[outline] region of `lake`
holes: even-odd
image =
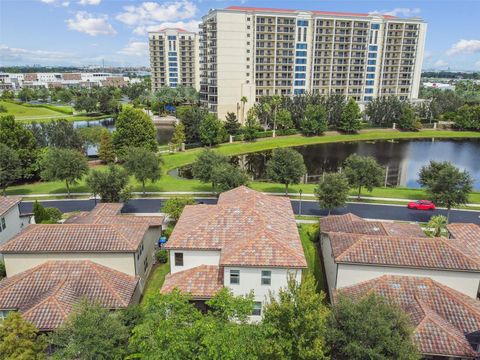
[[[430,160],[443,161],[449,161],[459,168],[468,170],[473,177],[475,189],[480,189],[480,139],[424,139],[420,140],[368,141],[321,144],[295,147],[303,156],[308,171],[307,178],[308,183],[317,183],[324,172],[341,171],[342,162],[350,155],[354,153],[365,156],[373,156],[379,163],[385,167],[387,172],[386,181],[386,186],[402,186],[412,188],[420,187],[417,181],[418,173],[422,166],[428,164]],[[271,151],[262,152],[231,157],[231,162],[245,168],[254,180],[266,180],[266,162],[271,158]],[[186,178],[191,178],[190,167],[185,167],[171,173]]]

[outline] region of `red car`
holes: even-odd
[[[409,209],[426,210],[435,210],[435,204],[432,202],[428,200],[420,200],[416,201],[410,202],[408,203],[408,207]]]

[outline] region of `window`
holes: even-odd
[[[376,51],[378,50],[378,46],[376,45],[370,45],[369,47],[369,51]]]
[[[306,78],[306,74],[304,73],[296,73],[295,76],[296,79],[304,79]]]
[[[298,20],[297,23],[298,26],[308,26],[308,21],[306,20]]]
[[[6,222],[4,217],[2,217],[1,222],[1,227],[3,231],[6,227]]]
[[[176,38],[176,36],[170,36],[172,35],[168,36],[168,40],[175,40]]]
[[[296,48],[299,49],[307,49],[307,44],[296,44]]]
[[[262,307],[262,303],[260,302],[255,302],[253,308],[252,315],[255,316],[261,316]]]
[[[374,79],[375,78],[375,74],[371,73],[368,73],[366,76],[367,79]]]
[[[271,285],[271,271],[262,271],[261,274],[261,284],[264,285]]]
[[[374,84],[374,80],[367,80],[366,83],[367,86],[373,86]]]
[[[370,58],[376,58],[377,56],[377,54],[375,53],[369,53],[368,56]]]
[[[305,86],[305,80],[296,80],[295,82],[294,80],[294,85],[297,86]]]
[[[183,266],[184,264],[183,257],[183,253],[176,253],[174,254],[175,258],[175,266]]]
[[[307,52],[305,51],[296,51],[296,56],[300,56],[305,57],[307,56]]]
[[[372,96],[364,96],[364,101],[370,101],[374,98]]]
[[[306,71],[306,66],[295,66],[295,71]]]
[[[306,64],[306,61],[308,60],[304,59],[296,59],[296,64]]]
[[[376,65],[376,60],[368,60],[368,65]]]
[[[370,94],[374,93],[373,92],[373,88],[366,88],[365,91],[365,93]]]
[[[367,67],[367,72],[375,72],[375,67]]]
[[[294,94],[297,95],[304,94],[305,92],[305,90],[303,89],[294,89]]]
[[[380,24],[371,24],[371,29],[375,29],[376,30],[380,29]]]
[[[0,310],[0,323],[6,318],[8,314],[11,310]]]
[[[230,284],[239,284],[240,282],[240,270],[230,270]]]

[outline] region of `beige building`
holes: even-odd
[[[231,6],[224,9],[214,9],[203,17],[200,27],[200,94],[202,103],[223,120],[227,112],[235,112],[243,123],[243,115],[253,104],[258,97],[265,95],[291,95],[309,92],[321,94],[342,94],[364,103],[380,95],[394,95],[404,99],[416,99],[418,95],[427,24],[420,18],[406,19],[379,15],[292,10]],[[248,99],[245,110],[240,100],[244,95]]]
[[[199,89],[198,63],[198,38],[196,33],[176,28],[168,28],[157,32],[149,32],[149,39],[150,59],[152,79],[152,91],[156,91],[161,87],[166,86],[175,87],[179,85],[191,87]]]

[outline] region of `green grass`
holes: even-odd
[[[170,267],[168,262],[164,264],[159,264],[154,266],[146,283],[142,300],[146,299],[151,296],[155,296],[160,290],[164,282],[166,276],[170,271]]]
[[[319,228],[317,224],[299,224],[298,227],[300,236],[308,267],[307,271],[315,276],[317,284],[317,292],[323,291],[327,295],[328,291],[322,263],[315,241],[317,241]]]
[[[10,102],[0,101],[0,105],[3,105],[7,110],[7,114],[14,115],[17,120],[21,120],[25,118],[40,117],[40,118],[47,117],[64,116],[66,115],[59,111],[58,112],[41,106],[27,106]]]
[[[335,142],[421,138],[480,138],[480,132],[439,131],[433,130],[428,130],[417,132],[405,132],[382,130],[366,130],[360,134],[350,135],[331,134],[313,137],[304,137],[299,135],[262,139],[252,143],[239,142],[231,144],[223,144],[215,148],[217,152],[230,156],[273,149],[277,147],[285,147]],[[191,164],[202,149],[198,148],[172,154],[163,154],[164,164],[163,168],[164,174],[160,180],[153,184],[148,184],[145,190],[153,192],[182,191],[212,191],[211,185],[202,183],[197,180],[178,179],[166,174],[172,169]],[[63,182],[36,182],[36,183],[13,186],[8,189],[8,194],[53,194],[66,192]],[[419,199],[425,197],[425,193],[422,189],[396,188],[385,188],[376,188],[370,193],[363,191],[362,196],[384,197],[406,199]],[[284,186],[280,184],[261,182],[251,182],[249,186],[254,189],[266,192],[284,192]],[[313,193],[315,184],[290,185],[289,192],[298,192],[301,188],[304,193]],[[77,185],[72,187],[71,192],[89,192],[84,181],[80,181]],[[480,192],[473,192],[470,197],[470,203],[480,203]],[[135,191],[140,191],[142,186],[132,178],[130,179]],[[355,190],[350,193],[356,195]]]

